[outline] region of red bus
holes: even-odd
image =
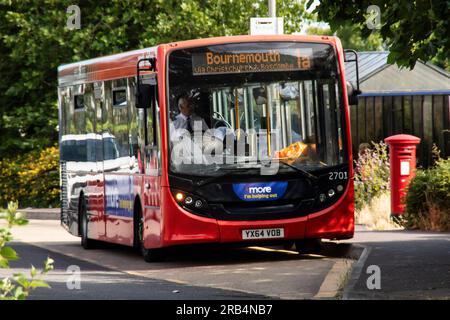
[[[354,236],[354,196],[349,107],[349,99],[344,70],[344,54],[339,38],[326,36],[275,35],[219,37],[162,44],[154,47],[63,65],[58,68],[61,195],[61,223],[71,233],[81,237],[81,245],[87,249],[102,241],[139,248],[147,262],[161,259],[166,247],[207,243],[234,243],[238,245],[270,244],[274,243],[295,244],[300,253],[316,252],[321,239],[347,239]]]

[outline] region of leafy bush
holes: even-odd
[[[47,258],[44,262],[43,270],[39,271],[32,265],[30,271],[30,278],[27,278],[23,273],[17,273],[13,275],[12,279],[8,278],[0,279],[0,300],[23,300],[27,298],[31,292],[33,290],[40,287],[46,288],[50,288],[50,286],[40,278],[53,269],[53,259]],[[0,268],[9,268],[9,261],[19,260],[19,257],[14,249],[8,246],[7,243],[12,240],[12,236],[10,230],[13,226],[27,225],[28,221],[16,212],[18,207],[17,202],[10,202],[7,209],[4,213],[0,213],[0,218],[6,219],[7,224],[7,228],[0,228]]]
[[[0,206],[4,206],[10,201],[19,201],[24,206],[42,207],[55,206],[59,204],[59,151],[57,147],[50,147],[39,151],[35,151],[9,159],[2,159],[0,162]]]
[[[438,159],[434,167],[424,170],[418,170],[415,177],[411,180],[405,200],[406,204],[406,213],[401,216],[400,222],[404,227],[412,229],[417,228],[426,230],[445,231],[450,231],[450,159]]]
[[[390,169],[389,158],[386,144],[382,142],[378,143],[372,142],[372,148],[367,148],[361,151],[359,156],[355,163],[355,205],[356,211],[360,211],[365,205],[369,205],[373,199],[380,196],[390,189]]]

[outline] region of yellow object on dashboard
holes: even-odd
[[[308,145],[304,143],[300,142],[295,142],[287,147],[280,150],[275,153],[276,157],[282,159],[290,159],[294,160],[302,156],[306,156],[308,147]]]

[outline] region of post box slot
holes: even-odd
[[[398,155],[403,156],[411,156],[411,153],[409,152],[401,152],[399,153],[398,154]]]

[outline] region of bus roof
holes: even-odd
[[[119,79],[122,78],[136,76],[136,64],[139,59],[144,58],[156,57],[156,53],[158,46],[146,48],[95,58],[73,63],[65,64],[58,67],[58,82],[59,86],[73,85],[98,81]],[[166,46],[170,49],[177,49],[228,43],[251,42],[278,41],[312,42],[327,43],[334,45],[337,37],[329,36],[297,35],[275,35],[269,36],[265,35],[261,36],[243,35],[239,36],[225,36],[181,41],[158,45]]]
[[[220,44],[230,43],[249,42],[281,41],[311,42],[322,43],[326,42],[334,44],[336,37],[332,36],[299,35],[242,35],[238,36],[227,36],[206,38],[181,41],[166,44],[171,47],[182,48]]]
[[[156,47],[150,47],[107,56],[95,58],[74,63],[65,64],[58,67],[58,82],[59,86],[72,85],[98,81],[117,79],[127,77],[131,77],[136,75],[136,65],[138,60],[142,58],[156,57]]]

